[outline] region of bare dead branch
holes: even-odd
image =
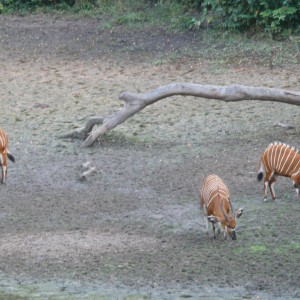
[[[67,137],[77,137],[88,136],[84,143],[84,146],[91,146],[99,136],[121,124],[130,117],[143,109],[147,106],[156,102],[162,99],[176,95],[187,96],[192,96],[210,99],[214,99],[229,102],[248,100],[254,100],[280,102],[300,106],[300,92],[273,88],[257,87],[238,85],[224,86],[210,85],[206,85],[191,83],[172,83],[158,88],[146,93],[135,93],[125,92],[120,95],[119,99],[124,101],[125,103],[124,107],[110,116],[91,118],[84,127],[76,130],[64,136]],[[101,126],[90,133],[94,125],[101,124]]]
[[[87,138],[88,135],[94,126],[103,123],[104,117],[98,116],[100,117],[93,117],[88,120],[84,127],[78,128],[71,132],[64,134],[66,135],[60,136],[63,138],[74,138],[83,139]]]
[[[272,126],[277,127],[281,127],[287,129],[294,129],[295,127],[295,126],[290,124],[278,122],[277,122]]]

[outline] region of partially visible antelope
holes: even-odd
[[[7,172],[8,167],[7,162],[7,158],[11,160],[13,162],[15,162],[15,159],[13,155],[9,153],[8,146],[8,137],[4,130],[2,129],[0,129],[0,163],[2,171],[2,177],[1,182],[4,183],[6,182]]]
[[[295,188],[298,195],[298,199],[300,200],[300,154],[293,148],[288,145],[281,143],[275,143],[270,144],[262,154],[260,158],[258,169],[257,176],[258,181],[261,181],[265,172],[264,187],[264,201],[267,202],[267,187],[269,187],[273,201],[276,197],[274,187],[277,175],[278,176],[290,177],[293,182]]]
[[[201,206],[207,219],[207,224],[206,229],[208,232],[209,222],[212,224],[214,240],[216,237],[215,230],[217,225],[222,225],[220,226],[224,233],[224,237],[225,239],[228,235],[232,240],[236,240],[236,234],[235,230],[236,226],[236,218],[240,218],[243,212],[243,208],[240,208],[234,211],[230,199],[230,194],[228,189],[220,177],[216,175],[210,175],[206,177],[200,190]]]

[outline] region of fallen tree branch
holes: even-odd
[[[294,129],[295,127],[295,126],[290,124],[278,122],[277,122],[272,126],[277,127],[281,127],[289,130],[290,129]]]
[[[64,138],[72,138],[85,139],[88,135],[94,126],[95,125],[102,124],[104,119],[104,117],[99,116],[97,117],[91,117],[87,122],[84,127],[78,128],[77,129],[62,136]]]
[[[120,95],[119,99],[124,101],[125,103],[124,107],[120,110],[111,115],[100,117],[91,118],[85,126],[65,135],[64,137],[81,137],[89,135],[84,142],[84,146],[91,146],[99,136],[121,124],[130,117],[143,109],[147,106],[156,102],[162,99],[176,95],[202,97],[200,98],[214,99],[229,102],[233,102],[247,100],[254,100],[280,102],[300,106],[300,92],[286,90],[274,88],[256,87],[237,85],[225,86],[205,85],[190,83],[172,83],[158,88],[146,93],[135,93],[125,92]],[[94,131],[90,132],[95,124],[101,124],[101,126]]]

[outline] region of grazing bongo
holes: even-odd
[[[230,194],[228,189],[220,177],[216,175],[210,175],[206,177],[206,178],[200,190],[201,206],[207,219],[207,223],[206,230],[208,231],[209,222],[212,224],[214,240],[216,238],[215,231],[215,226],[219,224],[224,233],[224,239],[228,235],[231,239],[236,240],[236,234],[235,230],[236,226],[236,218],[239,218],[243,212],[243,208],[239,208],[238,210],[234,211],[230,200]],[[230,213],[231,210],[232,216]]]
[[[274,188],[275,181],[277,176],[290,177],[293,182],[295,188],[298,195],[298,199],[300,200],[300,195],[299,191],[300,185],[300,154],[293,148],[286,144],[280,143],[271,143],[267,148],[262,154],[260,158],[258,169],[257,176],[258,181],[261,181],[265,172],[264,187],[264,201],[267,202],[267,187],[269,187],[273,201],[276,199]]]
[[[7,172],[8,167],[7,162],[7,158],[11,160],[13,162],[15,162],[15,159],[13,155],[9,153],[8,148],[8,137],[4,130],[2,129],[0,129],[0,163],[2,171],[2,177],[1,182],[4,183],[6,182]]]

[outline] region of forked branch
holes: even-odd
[[[254,100],[280,102],[300,106],[300,92],[293,91],[274,88],[257,87],[238,85],[225,86],[207,85],[188,83],[174,83],[159,87],[147,93],[135,93],[125,92],[120,95],[119,99],[124,101],[125,103],[124,107],[120,110],[111,115],[100,117],[91,118],[86,124],[85,126],[67,134],[63,137],[87,138],[85,139],[84,146],[91,146],[99,136],[121,124],[130,117],[143,109],[147,106],[156,102],[162,99],[176,95],[201,97],[202,98],[221,100],[227,102],[231,102],[247,100]],[[101,124],[101,126],[95,130],[91,131],[95,124]]]

